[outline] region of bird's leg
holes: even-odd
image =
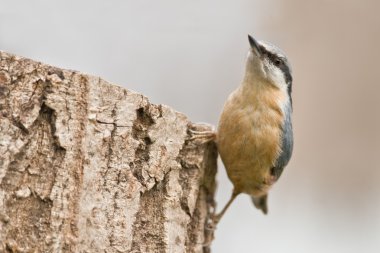
[[[233,190],[232,194],[229,200],[222,210],[219,214],[213,214],[211,218],[212,223],[210,224],[210,228],[213,229],[215,229],[217,224],[218,224],[222,217],[225,213],[234,200],[240,193],[239,191]]]
[[[234,190],[229,200],[225,206],[219,214],[217,214],[213,213],[208,221],[208,225],[207,223],[206,228],[208,230],[207,235],[203,244],[204,247],[209,247],[211,243],[214,238],[214,232],[218,223],[221,219],[224,214],[228,208],[232,203],[236,197],[240,192],[237,192]],[[215,208],[214,211],[215,213]]]
[[[189,129],[190,137],[187,139],[191,141],[195,140],[199,141],[203,143],[206,143],[216,139],[216,133],[214,127],[208,124],[204,123],[196,123],[198,124],[193,124],[189,126]]]
[[[208,221],[208,225],[207,223],[206,228],[208,230],[207,235],[203,244],[204,247],[209,247],[211,243],[214,238],[214,232],[218,223],[221,219],[224,214],[228,208],[232,203],[237,196],[238,195],[241,193],[235,190],[234,190],[229,200],[222,210],[219,214],[215,214],[215,208],[213,213]]]

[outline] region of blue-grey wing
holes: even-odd
[[[282,129],[281,152],[275,163],[275,165],[272,169],[271,173],[278,179],[281,175],[284,168],[288,163],[289,162],[292,155],[293,147],[293,134],[291,117],[292,109],[291,104],[290,104],[285,107],[284,114],[285,117],[284,124]]]

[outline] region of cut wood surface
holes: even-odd
[[[202,144],[189,140],[189,127],[199,131],[210,130],[207,126],[192,124],[186,116],[166,106],[152,104],[144,96],[107,82],[99,78],[74,71],[64,70],[0,51],[0,252],[208,252],[209,248],[203,243],[212,240],[212,231],[208,230],[206,224],[214,202],[216,163],[217,152],[215,142]]]

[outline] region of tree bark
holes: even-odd
[[[166,106],[150,104],[146,97],[92,76],[49,66],[0,51],[0,252],[198,252],[209,252],[203,242],[212,240],[212,232],[206,228],[208,217],[214,203],[215,178],[217,153],[215,143],[197,144],[188,138],[190,126],[199,131],[210,130],[200,125],[194,125],[183,115]]]

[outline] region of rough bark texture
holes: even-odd
[[[214,143],[198,145],[188,139],[190,127],[194,127],[185,116],[166,106],[150,104],[146,97],[111,84],[99,78],[53,67],[5,53],[0,51],[0,252],[205,252],[210,250],[202,244],[213,237],[205,227],[213,201],[216,167],[216,148]],[[202,130],[200,126],[195,125],[195,129]]]

